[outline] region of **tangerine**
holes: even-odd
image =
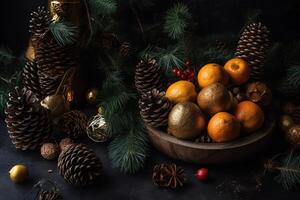
[[[228,82],[228,75],[224,69],[223,67],[218,64],[214,63],[209,63],[204,66],[199,70],[198,75],[197,77],[199,86],[202,88],[206,87],[214,83],[216,83],[218,82],[224,85],[226,85]]]
[[[195,102],[197,97],[196,89],[194,84],[188,81],[182,80],[180,81],[178,81],[169,86],[166,92],[166,96],[170,101],[175,103],[190,102]]]
[[[240,58],[233,58],[226,62],[225,66],[224,67],[225,71],[229,74],[231,81],[236,85],[240,85],[247,82],[249,80],[250,74],[250,69],[247,62],[244,60]]]

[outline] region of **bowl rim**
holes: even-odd
[[[272,131],[275,126],[275,119],[273,114],[269,113],[266,117],[263,126],[257,131],[247,136],[245,136],[229,142],[219,143],[197,143],[192,141],[179,139],[165,132],[147,125],[146,126],[147,128],[151,133],[148,134],[153,134],[170,143],[175,143],[175,144],[189,148],[199,149],[220,150],[226,149],[230,149],[242,147],[256,142],[269,135]]]

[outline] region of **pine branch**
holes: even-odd
[[[191,15],[187,6],[181,3],[178,3],[170,9],[167,12],[165,19],[164,31],[167,33],[170,38],[174,39],[178,39],[183,36],[183,35],[187,28],[190,20],[191,19]]]
[[[7,65],[13,62],[16,57],[15,57],[10,49],[4,47],[0,47],[0,64],[3,65]]]
[[[148,147],[146,134],[143,126],[141,126],[141,121],[137,122],[132,125],[128,133],[129,134],[124,134],[117,137],[113,140],[109,146],[109,156],[111,159],[114,167],[120,168],[122,172],[129,173],[133,173],[137,172],[141,168],[142,168],[145,162],[147,155],[147,151]]]
[[[300,65],[295,65],[297,66],[292,66],[287,69],[286,74],[283,79],[279,82],[278,90],[280,94],[282,94],[286,96],[294,96],[299,94],[300,86]]]
[[[66,21],[53,21],[49,26],[49,28],[56,41],[62,46],[71,45],[75,43],[78,37],[78,28],[71,23]]]
[[[100,16],[98,15],[107,16],[113,14],[117,9],[117,2],[114,0],[90,0],[89,3],[91,10],[93,16]]]

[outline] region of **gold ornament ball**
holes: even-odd
[[[177,138],[182,139],[192,139],[197,137],[203,133],[205,129],[205,118],[199,107],[195,104],[190,102],[185,102],[183,103],[179,103],[174,106],[169,115],[168,122],[168,133],[169,133]]]
[[[283,131],[288,131],[294,124],[292,117],[288,115],[282,115],[280,119],[280,126]]]
[[[93,89],[88,90],[87,94],[86,95],[86,99],[88,103],[93,104],[97,103],[97,101],[99,93],[98,89],[93,88]]]
[[[287,140],[294,148],[299,149],[300,149],[300,125],[296,125],[292,126],[286,133],[285,136]]]
[[[12,168],[10,169],[9,173],[11,181],[13,181],[15,183],[21,183],[25,181],[27,179],[28,175],[28,171],[26,166],[22,164],[17,164],[19,165],[16,165]]]

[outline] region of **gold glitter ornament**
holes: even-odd
[[[92,140],[96,142],[104,142],[108,141],[109,137],[108,133],[107,132],[107,125],[103,116],[101,113],[98,113],[98,114],[91,118],[88,123],[87,132],[88,137]]]

